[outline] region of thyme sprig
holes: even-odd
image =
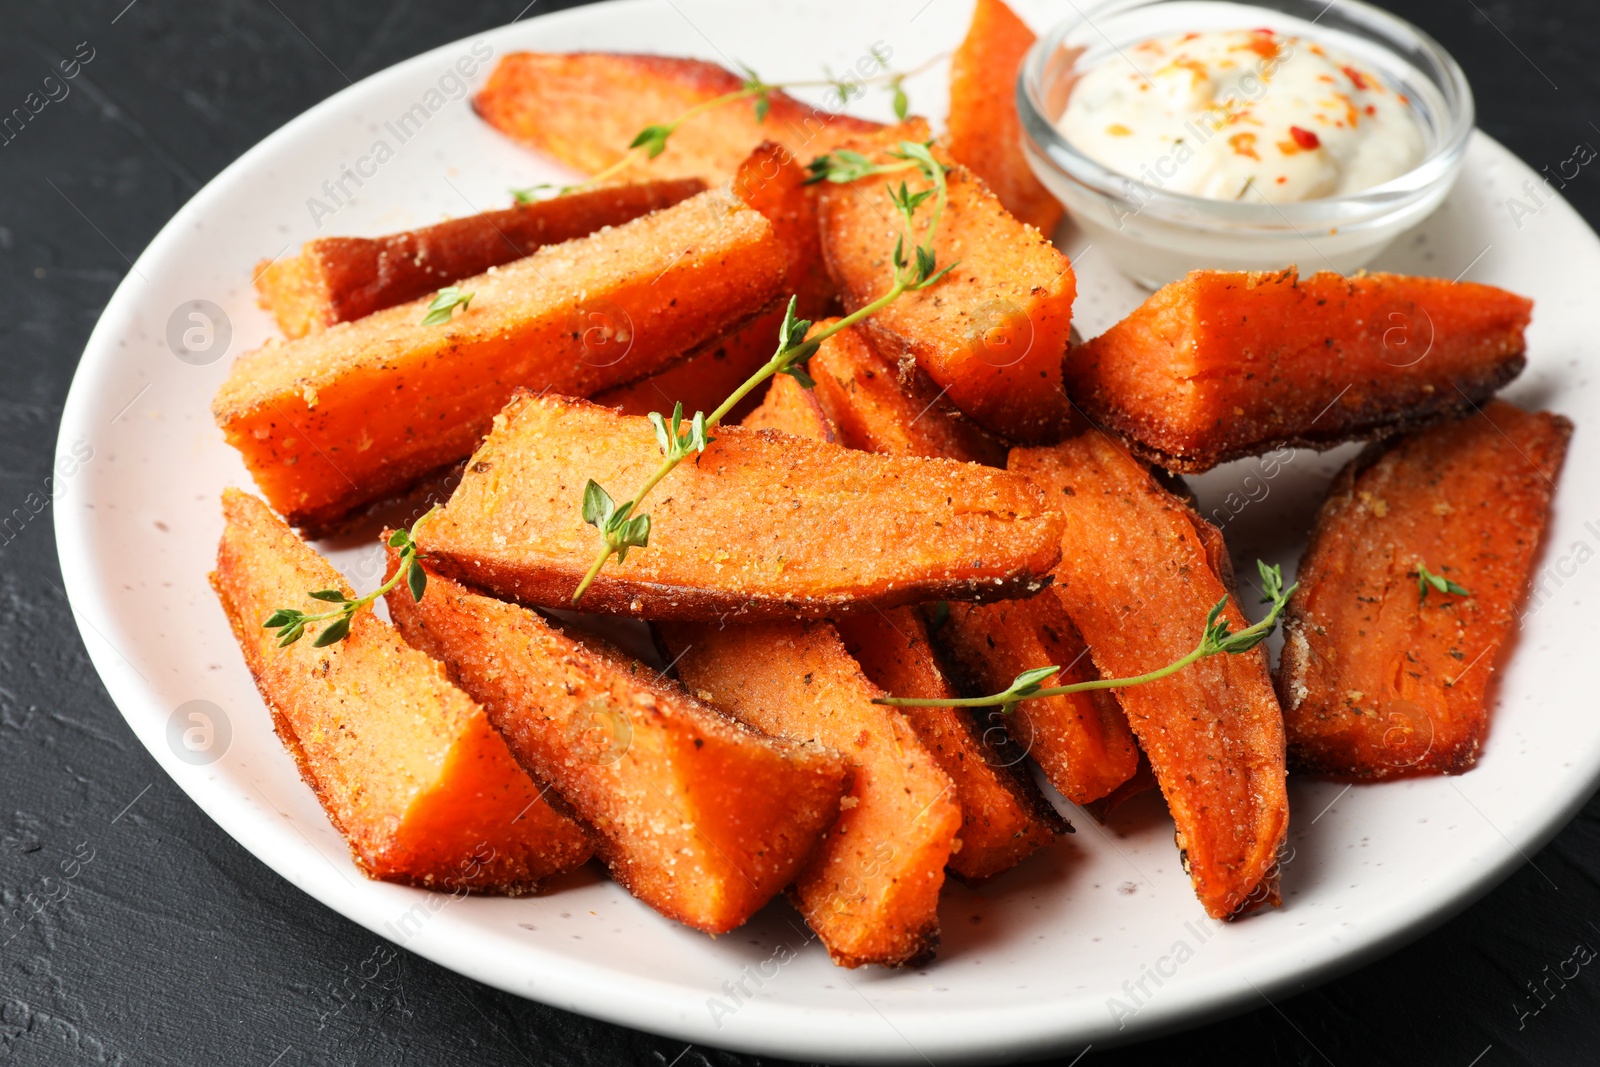
[[[942,53],[909,70],[897,72],[890,70],[888,49],[874,48],[869,52],[876,65],[876,73],[859,78],[836,76],[824,66],[825,78],[819,79],[767,82],[750,67],[739,64],[744,79],[739,88],[704,101],[688,109],[670,121],[646,126],[635,135],[624,155],[614,163],[579,183],[561,186],[547,183],[510,191],[518,203],[528,203],[538,199],[538,193],[554,190],[556,196],[584,190],[606,182],[636,163],[656,159],[667,149],[671,137],[686,123],[706,113],[740,101],[751,100],[757,123],[763,123],[770,112],[772,93],[805,88],[830,88],[838,105],[844,106],[866,86],[882,84],[890,91],[894,113],[903,122],[909,111],[909,101],[904,88],[905,80],[918,74],[945,58]]]
[[[1425,602],[1430,589],[1443,594],[1466,596],[1472,595],[1467,589],[1440,574],[1433,573],[1424,563],[1419,561],[1417,566],[1418,574],[1419,602]]]
[[[906,227],[897,237],[892,257],[895,269],[893,282],[881,296],[813,334],[811,320],[796,318],[796,298],[791,297],[780,330],[779,342],[773,356],[744,382],[709,415],[699,412],[685,425],[681,403],[675,406],[670,422],[658,413],[649,414],[662,454],[661,464],[637,492],[620,504],[592,478],[585,484],[582,519],[599,530],[603,544],[571,599],[577,605],[613,555],[622,563],[630,549],[648,547],[650,517],[638,509],[646,496],[687,457],[701,453],[714,439],[709,434],[752,390],[776,374],[789,374],[807,389],[815,385],[805,366],[824,340],[882,310],[906,293],[925,289],[939,282],[956,264],[939,269],[933,244],[947,199],[946,167],[936,160],[926,144],[902,141],[895,151],[931,183],[932,188],[912,193],[904,181],[889,194]],[[910,258],[905,253],[906,235],[915,231],[917,211],[931,199],[934,204]]]
[[[426,588],[426,575],[419,561],[419,551],[415,539],[418,528],[439,509],[434,505],[408,529],[395,530],[388,539],[388,545],[399,550],[399,561],[394,575],[370,594],[352,599],[338,589],[324,589],[308,593],[312,599],[338,605],[326,612],[311,614],[292,608],[277,608],[263,623],[263,628],[278,631],[278,647],[292,645],[305,634],[307,626],[328,620],[334,620],[319,631],[313,643],[314,647],[325,647],[343,640],[348,635],[355,613],[389,592],[404,579],[414,600],[421,602]]]
[[[1228,603],[1226,597],[1218,601],[1208,613],[1201,639],[1193,650],[1167,665],[1133,677],[1084,681],[1065,685],[1046,687],[1042,683],[1062,669],[1055,664],[1021,672],[1004,691],[988,696],[959,699],[884,697],[874,699],[873,703],[906,707],[984,707],[998,705],[1002,714],[1010,714],[1022,700],[1072,694],[1093,690],[1124,688],[1146,684],[1170,676],[1198,661],[1219,654],[1240,654],[1255,648],[1271,633],[1299,584],[1284,587],[1280,567],[1259,561],[1257,565],[1262,584],[1262,602],[1272,604],[1266,618],[1238,632],[1231,631],[1229,621],[1221,615]]]

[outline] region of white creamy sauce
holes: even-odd
[[[1427,146],[1412,103],[1385,83],[1375,71],[1346,53],[1301,37],[1277,35],[1264,29],[1174,35],[1145,40],[1080,75],[1057,127],[1075,147],[1104,166],[1155,189],[1215,199],[1294,202],[1362,191],[1404,174],[1421,162]]]

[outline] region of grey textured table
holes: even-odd
[[[62,592],[45,496],[59,414],[78,355],[101,309],[146,242],[205,181],[278,126],[347,84],[427,48],[513,19],[526,0],[355,5],[299,0],[94,0],[46,4],[0,1],[0,113],[19,104],[58,60],[94,50],[68,98],[50,103],[0,154],[0,516],[27,515],[0,533],[0,897],[7,912],[54,893],[62,862],[87,855],[66,895],[26,922],[0,925],[0,1062],[23,1064],[126,1063],[296,1067],[302,1064],[706,1065],[761,1062],[576,1017],[482,987],[386,944],[296,891],[221,832],[169,781],[131,736],[88,663]],[[1454,1067],[1600,1063],[1600,972],[1586,967],[1565,983],[1549,979],[1579,944],[1600,950],[1600,802],[1592,802],[1553,842],[1480,903],[1405,949],[1321,988],[1200,1029],[1084,1058],[1090,1063],[1440,1064]],[[1593,60],[1597,5],[1541,0],[1406,0],[1388,5],[1432,31],[1462,61],[1477,91],[1481,125],[1537,168],[1567,159],[1578,142],[1600,143],[1600,69]],[[1566,192],[1592,223],[1600,221],[1600,179],[1584,170]],[[539,0],[528,16],[569,5]]]

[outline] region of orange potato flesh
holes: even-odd
[[[281,738],[335,826],[348,840],[354,860],[369,877],[441,889],[520,894],[584,863],[592,852],[586,833],[543,801],[534,782],[522,771],[480,707],[450,683],[440,665],[405,644],[391,626],[368,611],[359,612],[345,641],[315,649],[309,636],[283,649],[261,623],[279,606],[319,613],[330,606],[307,597],[307,591],[334,588],[352,594],[340,575],[254,497],[229,489],[222,498],[226,524],[211,581]]]
[[[1325,272],[1302,278],[1292,269],[1268,273],[1198,271],[1156,292],[1139,309],[1099,337],[1070,351],[1065,361],[1066,389],[1092,419],[1123,437],[1136,454],[1170,470],[1195,473],[1240,456],[1261,454],[1286,444],[1325,448],[1346,440],[1384,436],[1469,410],[1520,373],[1532,301],[1489,285],[1387,274],[1343,276]]]
[[[962,820],[952,783],[897,710],[870,703],[881,691],[867,680],[830,623],[819,622],[734,625],[677,623],[660,629],[680,677],[695,696],[776,737],[825,745],[840,752],[855,768],[854,783],[839,819],[790,892],[798,908],[839,965],[913,966],[930,960],[938,947],[938,896]]]
[[[947,146],[951,156],[977,173],[990,187],[1010,213],[1050,237],[1062,217],[1062,207],[1033,174],[1020,148],[1023,135],[1016,109],[1017,80],[1023,57],[1037,38],[1002,0],[978,0],[967,35],[951,58]]]
[[[837,427],[842,445],[881,454],[955,459],[1003,467],[1006,448],[975,425],[951,414],[933,390],[916,390],[917,396],[900,385],[898,370],[875,351],[854,326],[828,338],[809,361],[808,370],[816,382],[815,394]]]
[[[1100,432],[1091,431],[1049,448],[1014,449],[1008,465],[1034,479],[1064,516],[1063,555],[1053,588],[1087,643],[1097,668],[1105,677],[1130,677],[1163,667],[1194,650],[1202,635],[1209,610],[1229,592],[1211,552],[1220,540],[1188,506],[1156,483],[1146,468]],[[1177,842],[1200,901],[1213,918],[1225,918],[1275,899],[1276,857],[1288,827],[1283,719],[1270,679],[1263,647],[1208,657],[1156,682],[1117,690],[1121,705],[1160,783],[1177,828]],[[1248,625],[1231,597],[1223,613],[1236,633]]]
[[[964,463],[876,456],[778,434],[722,424],[708,450],[669,473],[644,505],[652,520],[649,547],[632,550],[623,565],[610,560],[581,602],[584,610],[656,618],[794,617],[939,599],[997,597],[1035,590],[1059,554],[1059,521],[1048,516],[1042,496],[1025,478]],[[434,566],[458,580],[534,606],[566,607],[602,542],[595,528],[582,522],[584,484],[591,477],[623,501],[660,466],[661,453],[651,424],[580,401],[524,394],[505,408],[447,505],[418,535]]]
[[[407,641],[446,664],[452,677],[480,702],[518,760],[538,780],[551,786],[579,821],[595,830],[597,851],[621,885],[664,915],[713,934],[734,929],[791,882],[836,816],[850,776],[842,761],[821,749],[772,740],[695,701],[660,675],[594,638],[570,636],[526,609],[482,596],[432,573],[423,600],[416,603],[402,586],[387,596],[396,624]]]
[[[1373,450],[1346,467],[1331,487],[1300,569],[1300,588],[1290,604],[1278,684],[1285,711],[1291,762],[1299,769],[1364,779],[1460,772],[1473,766],[1488,724],[1487,696],[1499,652],[1511,633],[1531,576],[1572,425],[1559,415],[1526,412],[1496,401],[1475,415],[1400,439],[1383,451]],[[1470,591],[1468,596],[1418,590],[1419,563]]]
[[[981,605],[951,605],[949,617],[937,633],[938,641],[967,692],[979,695],[1004,691],[1019,673],[1051,663],[1064,668],[1043,683],[1047,686],[1070,684],[1098,677],[1076,627],[1057,598],[1048,594],[1028,600]],[[1081,806],[1109,794],[1134,774],[1140,753],[1118,702],[1105,690],[1026,700],[1009,716],[1005,726],[1013,742],[1037,762],[1049,780],[1067,799]]]
[[[688,58],[614,53],[552,53],[518,52],[503,57],[473,102],[478,114],[502,133],[585,174],[594,174],[623,160],[636,136],[648,126],[673,122],[690,109],[741,88],[746,79],[711,63]],[[826,152],[843,139],[881,129],[881,124],[812,108],[781,92],[772,92],[765,121],[756,119],[754,99],[736,100],[687,121],[672,134],[662,155],[633,164],[621,175],[633,179],[687,177],[727,180],[758,143],[772,139],[804,161]]]
[[[1071,828],[1037,789],[1020,755],[1002,745],[989,745],[975,720],[964,711],[949,707],[901,708],[902,715],[935,762],[953,780],[961,817],[959,849],[948,859],[949,870],[971,885],[1009,870]],[[847,648],[872,683],[895,696],[932,699],[958,696],[931,650],[926,625],[916,608],[896,608],[884,613],[860,614],[839,620],[836,627]]]
[[[1068,342],[1076,282],[1069,262],[1044,236],[1011,216],[984,183],[965,167],[955,166],[948,173],[949,199],[933,243],[939,267],[960,262],[950,274],[929,289],[907,293],[863,323],[864,332],[879,351],[894,364],[911,357],[957,408],[990,430],[1015,440],[1045,440],[1055,436],[1069,409],[1061,387],[1061,359]],[[899,218],[881,177],[844,184],[823,184],[819,200],[824,255],[846,311],[855,311],[891,288],[895,269],[891,258]],[[917,232],[906,237],[907,249],[919,241],[932,211],[926,203],[917,216]],[[914,192],[930,187],[918,173],[908,171],[905,183]],[[864,141],[853,146],[882,162],[893,161]]]
[[[776,349],[784,311],[777,307],[744,326],[702,346],[682,362],[637,381],[597,393],[592,398],[597,405],[616,409],[626,415],[645,416],[652,412],[670,415],[676,403],[682,403],[689,418],[698,410],[709,414],[770,358]],[[734,421],[754,408],[756,402],[748,398],[729,415]]]
[[[460,284],[475,298],[448,323],[422,326],[428,300],[404,304],[296,341],[272,344],[240,358],[214,400],[213,414],[268,499],[292,524],[315,527],[335,522],[359,506],[400,491],[425,474],[468,455],[518,386],[586,395],[663,368],[702,343],[748,321],[778,299],[786,268],[783,251],[765,219],[722,190],[712,190],[654,214],[558,245]]]
[[[1048,803],[1021,764],[1021,759],[998,746],[984,743],[971,716],[952,707],[902,708],[901,713],[941,769],[951,777],[962,816],[960,841],[947,866],[967,883],[982,881],[1011,868],[1070,828]],[[868,679],[886,692],[905,697],[935,698],[956,696],[929,648],[927,628],[917,607],[904,607],[840,617],[834,626]],[[812,390],[803,389],[791,376],[776,377],[761,407],[743,421],[745,426],[772,429],[815,440],[832,441],[835,428]]]
[[[790,434],[825,443],[833,443],[835,439],[834,428],[812,390],[805,389],[794,377],[787,375],[776,375],[772,379],[760,405],[740,422],[743,427],[755,430],[769,430]]]
[[[319,238],[306,242],[296,256],[259,263],[255,280],[262,307],[272,312],[284,334],[291,339],[426,296],[451,283],[526,256],[544,246],[574,239],[675,204],[706,189],[697,178],[605,187],[443,222],[435,225],[376,238],[344,237]]]

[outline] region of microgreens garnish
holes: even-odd
[[[1281,568],[1258,561],[1257,565],[1262,583],[1262,602],[1272,604],[1266,618],[1242,630],[1232,633],[1228,620],[1222,617],[1228,598],[1218,601],[1208,613],[1200,642],[1192,651],[1169,664],[1146,673],[1128,678],[1100,679],[1050,687],[1042,684],[1061,669],[1054,665],[1031,669],[1020,673],[1006,690],[989,696],[960,699],[881,697],[872,701],[878,704],[918,707],[982,707],[998,705],[1002,714],[1010,714],[1021,700],[1071,694],[1092,690],[1132,687],[1152,682],[1171,675],[1200,660],[1219,654],[1240,654],[1255,648],[1271,633],[1297,586],[1283,587]]]
[[[947,197],[946,167],[937,161],[924,143],[903,142],[893,154],[905,164],[897,169],[917,169],[933,188],[913,193],[904,182],[889,192],[907,228],[897,238],[893,254],[894,282],[881,296],[812,335],[812,321],[795,317],[796,301],[792,296],[781,326],[777,348],[772,357],[709,415],[699,412],[685,425],[681,403],[676,405],[670,422],[658,413],[649,414],[663,455],[661,464],[635,495],[618,505],[608,492],[592,479],[584,487],[583,520],[600,531],[604,543],[572,597],[576,606],[613,555],[622,563],[630,548],[647,546],[650,529],[649,515],[637,511],[642,501],[684,459],[704,451],[713,439],[708,433],[755,388],[776,374],[789,374],[807,389],[815,386],[805,365],[825,339],[868,318],[907,292],[925,289],[939,281],[956,264],[938,270],[933,243]],[[904,255],[906,235],[914,229],[917,210],[932,197],[934,203],[920,240],[915,243],[911,260]]]
[[[316,647],[325,647],[340,641],[348,635],[355,613],[383,596],[404,580],[414,600],[421,601],[426,587],[426,575],[419,562],[415,535],[420,526],[438,509],[435,505],[408,529],[394,530],[387,543],[399,551],[399,561],[394,575],[377,589],[363,597],[351,598],[338,589],[324,589],[307,593],[311,598],[338,606],[326,612],[311,614],[292,608],[277,608],[263,623],[263,628],[278,631],[278,647],[294,644],[305,634],[307,625],[333,620],[318,633],[312,644]]]
[[[1470,592],[1459,584],[1429,570],[1427,566],[1419,561],[1417,568],[1418,574],[1419,601],[1425,601],[1431,588],[1439,593],[1461,596],[1471,596]]]
[[[606,182],[637,162],[655,159],[665,151],[673,134],[687,122],[705,113],[739,101],[751,100],[756,121],[763,123],[771,111],[772,93],[805,88],[830,88],[841,107],[869,85],[882,84],[891,91],[894,113],[903,122],[909,111],[909,101],[903,86],[904,81],[943,59],[943,53],[913,69],[901,72],[891,71],[888,66],[889,53],[886,49],[874,48],[870,53],[877,66],[877,73],[861,78],[829,76],[819,80],[767,82],[748,66],[738,64],[744,77],[739,88],[702,102],[688,109],[670,121],[648,125],[637,133],[620,159],[578,184],[559,188],[558,195],[588,188]],[[532,193],[553,186],[535,186],[525,190],[511,190],[520,203],[533,199]]]
[[[433,301],[429,304],[425,315],[421,321],[421,325],[428,326],[449,322],[452,317],[453,309],[458,306],[466,309],[475,295],[472,291],[463,293],[457,286],[449,286],[438,291]]]

